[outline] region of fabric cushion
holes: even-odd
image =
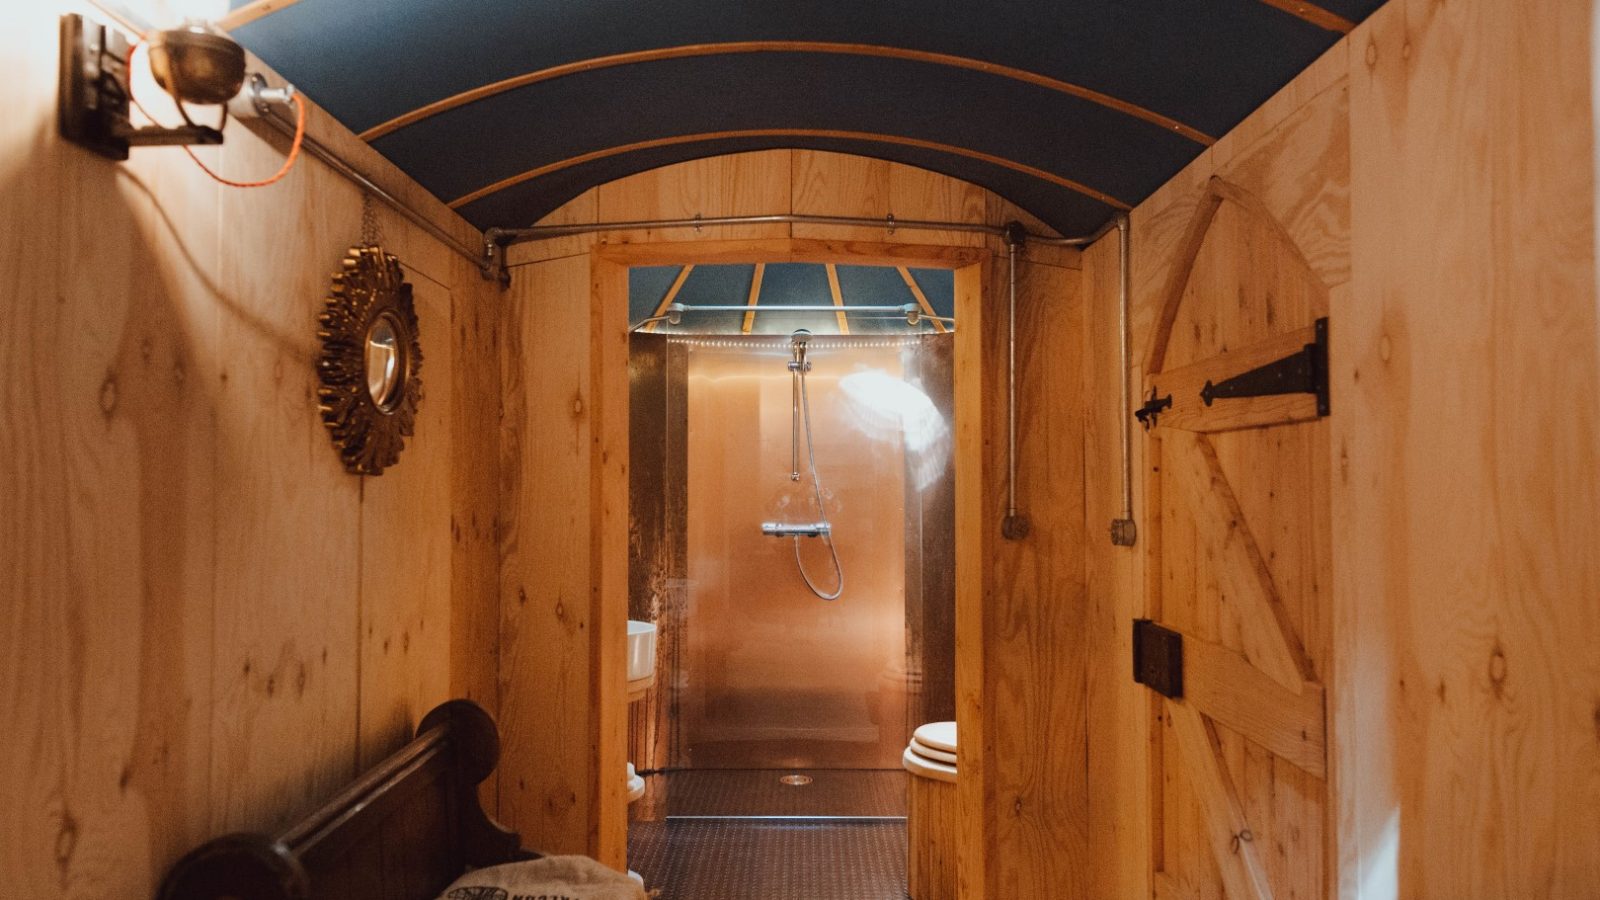
[[[646,900],[646,895],[641,887],[625,874],[614,871],[585,856],[554,856],[478,869],[464,875],[446,889],[440,900]]]

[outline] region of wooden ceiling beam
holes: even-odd
[[[751,309],[743,315],[742,333],[747,334],[752,333],[754,323],[764,276],[765,263],[755,263],[751,284],[746,305]]]
[[[1260,0],[1265,4],[1290,14],[1319,27],[1342,35],[1347,34],[1355,27],[1355,23],[1316,5],[1302,0]]]
[[[838,330],[841,335],[849,335],[850,331],[837,273],[836,264],[828,263],[825,268],[833,304],[839,310],[836,314]]]
[[[223,30],[231,32],[233,30],[297,4],[300,0],[254,0],[249,3],[232,10],[216,22],[217,26]]]

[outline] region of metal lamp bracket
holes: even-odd
[[[197,124],[169,128],[153,126],[136,127],[131,123],[127,57],[130,45],[124,33],[86,20],[78,14],[67,14],[60,19],[60,44],[58,126],[62,137],[115,161],[127,160],[131,146],[221,145],[224,136],[217,129]]]

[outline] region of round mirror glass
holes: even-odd
[[[398,402],[403,386],[404,376],[399,326],[392,316],[386,313],[374,320],[368,329],[365,354],[365,369],[367,385],[373,403],[381,410],[389,413]]]

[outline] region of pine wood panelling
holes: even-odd
[[[10,12],[0,51],[8,63],[10,113],[0,125],[0,249],[0,282],[8,298],[9,321],[0,345],[0,722],[8,737],[0,761],[0,799],[10,811],[0,861],[10,893],[55,897],[131,896],[147,889],[152,868],[204,829],[208,813],[210,623],[213,422],[200,347],[215,342],[216,316],[192,293],[197,281],[176,253],[185,246],[214,267],[216,239],[190,222],[165,225],[145,192],[168,189],[188,199],[197,186],[179,174],[142,168],[136,175],[84,164],[55,137],[55,45],[32,34],[56,35],[56,10],[36,7]],[[102,227],[84,231],[78,223],[91,213]],[[152,818],[169,826],[165,834],[148,826]]]
[[[1241,655],[1284,688],[1298,693],[1304,680],[1312,678],[1304,647],[1274,580],[1274,574],[1209,439],[1204,436],[1163,433],[1159,458],[1163,476],[1162,495],[1182,508],[1173,514],[1189,518],[1183,530],[1196,556],[1204,558],[1194,568],[1207,574],[1198,584],[1183,586],[1181,573],[1171,576],[1175,587],[1216,593],[1219,602],[1233,607],[1231,614],[1224,613],[1232,627],[1223,629],[1236,639]]]
[[[792,208],[796,214],[847,216],[870,218],[885,217],[892,208],[890,189],[892,163],[874,158],[818,151],[794,150],[792,154]],[[792,236],[799,238],[841,238],[864,241],[883,241],[887,239],[886,228],[846,228],[797,224],[792,227]]]
[[[377,710],[400,696],[446,694],[450,561],[437,550],[448,542],[450,381],[448,323],[456,297],[444,249],[409,225],[383,217],[383,229],[424,296],[424,340],[435,377],[418,441],[384,480],[427,468],[444,488],[363,504],[361,481],[343,472],[316,413],[313,372],[315,316],[341,255],[360,234],[359,194],[309,157],[273,188],[250,192],[222,190],[177,150],[140,149],[119,165],[60,142],[55,132],[57,16],[68,9],[106,20],[96,9],[53,2],[15,9],[1,38],[11,102],[0,133],[0,212],[12,226],[0,230],[0,283],[14,301],[0,353],[0,726],[13,738],[0,759],[0,802],[13,811],[0,852],[8,895],[84,898],[149,896],[165,867],[186,849],[223,831],[271,828],[356,773],[364,684]],[[358,674],[364,575],[410,546],[421,580],[392,584],[388,595],[438,611],[440,629],[412,647],[416,666]],[[312,133],[349,151],[385,187],[433,207],[441,226],[466,237],[471,229],[313,108]],[[197,151],[226,175],[254,175],[278,167],[285,142],[233,122],[225,146]],[[366,611],[379,623],[396,611],[378,604]]]
[[[780,262],[823,262],[829,259],[850,259],[853,264],[897,267],[901,265],[945,268],[969,265],[986,255],[980,248],[868,243],[850,241],[781,238],[627,245],[598,245],[594,251],[594,256],[631,265],[674,265],[686,258],[694,258],[698,265],[733,263]]]
[[[1030,518],[1031,533],[1020,542],[999,539],[1005,492],[1006,325],[1004,304],[996,302],[982,321],[984,441],[984,507],[979,519],[970,523],[958,509],[958,530],[969,525],[985,530],[981,609],[958,615],[958,720],[963,735],[981,735],[981,763],[968,760],[968,740],[961,741],[962,790],[982,797],[963,807],[980,828],[983,859],[981,866],[962,867],[963,896],[1013,898],[1074,896],[1086,888],[1085,852],[1088,840],[1085,719],[1083,525],[1081,408],[1070,400],[1082,396],[1080,355],[1083,315],[1077,271],[1032,264],[1018,274],[1019,509]],[[990,264],[989,297],[1004,298],[1007,272],[1003,259]],[[971,664],[969,636],[982,642],[981,663]],[[958,580],[968,557],[958,556]],[[970,881],[980,871],[982,888]],[[958,420],[970,408],[958,405]],[[957,339],[971,326],[964,320]]]
[[[1134,361],[1171,370],[1250,346],[1309,322],[1344,296],[1339,282],[1348,278],[1348,160],[1347,95],[1337,78],[1329,79],[1326,58],[1313,67],[1316,90],[1290,86],[1299,105],[1267,104],[1268,127],[1248,121],[1133,212]],[[1090,547],[1090,572],[1148,562],[1153,592],[1140,610],[1194,637],[1266,666],[1292,697],[1308,676],[1323,677],[1330,668],[1326,425],[1316,424],[1230,432],[1199,439],[1173,430],[1170,419],[1144,447],[1139,548]],[[1161,704],[1118,698],[1117,688],[1090,685],[1091,795],[1145,796],[1159,814],[1147,836],[1094,833],[1092,854],[1148,852],[1145,871],[1158,873],[1151,883],[1178,896],[1220,897],[1216,834],[1208,824],[1216,779],[1196,781],[1192,728],[1181,729]],[[1326,879],[1327,791],[1315,757],[1290,740],[1277,746],[1297,753],[1293,764],[1222,724],[1204,724],[1220,749],[1217,758],[1261,850],[1258,873],[1280,895],[1320,894]],[[1102,606],[1096,627],[1119,636],[1113,677],[1127,677],[1125,635],[1137,598]],[[1115,365],[1116,281],[1095,277],[1096,306],[1105,310],[1101,358]],[[1099,884],[1138,885],[1146,878],[1122,857],[1100,869]],[[1096,403],[1109,410],[1102,439],[1115,441],[1116,379],[1103,378]],[[1154,719],[1149,772],[1121,757]],[[1100,535],[1115,506],[1088,521]],[[1104,265],[1116,266],[1114,239],[1107,239]],[[1134,383],[1168,386],[1140,369]],[[1305,651],[1283,652],[1284,635],[1304,647]],[[1242,701],[1231,687],[1226,704],[1236,707]],[[1280,689],[1262,673],[1262,689]],[[1260,723],[1234,722],[1249,732]],[[1211,510],[1196,523],[1194,510]]]
[[[1270,900],[1275,896],[1243,804],[1228,766],[1221,758],[1223,750],[1215,729],[1195,707],[1179,702],[1167,702],[1163,705],[1175,739],[1176,751],[1183,762],[1183,770],[1192,787],[1213,859],[1216,865],[1224,895],[1232,900]]]
[[[451,469],[454,364],[450,290],[413,269],[409,274],[423,342],[424,403],[419,407],[415,432],[397,466],[363,482],[361,500],[361,579],[360,744],[362,769],[375,764],[407,742],[424,714],[451,697],[452,486]]]
[[[1334,349],[1334,507],[1337,589],[1351,731],[1342,743],[1348,808],[1341,840],[1347,894],[1364,897],[1587,896],[1600,881],[1600,727],[1600,553],[1600,449],[1594,255],[1591,5],[1550,0],[1437,4],[1396,0],[1351,34],[1353,302]]]
[[[774,150],[713,157],[681,163],[615,181],[597,188],[599,221],[626,221],[743,215],[791,212],[790,151]],[[788,236],[789,226],[780,224],[707,228],[696,232],[684,229],[627,231],[608,234],[608,241],[632,243],[694,239],[770,238]]]
[[[1177,629],[1236,652],[1292,693],[1305,693],[1301,682],[1322,677],[1311,659],[1326,660],[1327,633],[1315,624],[1325,618],[1325,527],[1327,483],[1314,459],[1327,453],[1325,426],[1313,421],[1199,436],[1161,423],[1148,454],[1151,481],[1159,480],[1158,521],[1147,530],[1152,558],[1147,609]],[[1156,868],[1191,883],[1225,885],[1231,897],[1247,889],[1263,895],[1322,894],[1326,880],[1322,843],[1329,811],[1319,764],[1307,771],[1303,754],[1294,763],[1216,721],[1200,721],[1195,710],[1165,705],[1156,826],[1164,831]],[[1198,211],[1174,248],[1194,263],[1170,268],[1160,300],[1168,306],[1171,338],[1161,347],[1161,332],[1154,333],[1146,364],[1164,367],[1209,359],[1231,347],[1252,348],[1287,330],[1301,329],[1326,310],[1324,296],[1264,204],[1224,180],[1211,179],[1203,190],[1217,202],[1210,216]],[[1228,822],[1247,821],[1254,840],[1283,850],[1249,859],[1232,845]],[[1205,743],[1196,738],[1196,724],[1204,724]],[[1217,753],[1200,751],[1214,741]]]
[[[217,383],[217,549],[212,779],[215,823],[246,822],[275,827],[335,791],[354,773],[359,750],[358,705],[361,550],[360,480],[344,473],[315,409],[316,317],[341,257],[362,232],[359,194],[324,166],[297,167],[276,192],[219,191],[222,218],[233,223],[220,258],[220,326]],[[238,141],[222,155],[223,175],[236,178],[275,166],[282,158],[273,147],[254,141]],[[224,510],[259,511],[242,515],[223,515]]]
[[[1085,540],[1086,589],[1085,662],[1087,668],[1089,865],[1088,897],[1147,897],[1150,893],[1150,828],[1144,818],[1129,811],[1150,808],[1148,770],[1150,717],[1148,691],[1133,681],[1131,663],[1131,621],[1145,616],[1142,573],[1149,533],[1147,520],[1139,514],[1140,544],[1133,548],[1115,548],[1109,543],[1109,521],[1122,515],[1121,426],[1125,415],[1120,402],[1121,376],[1118,322],[1118,251],[1115,235],[1088,248],[1083,255],[1083,287],[1086,317],[1084,354]],[[1144,445],[1136,430],[1132,446],[1136,510],[1143,499],[1142,456]]]
[[[989,826],[993,794],[983,773],[993,757],[991,732],[983,726],[985,711],[985,673],[991,652],[987,639],[985,563],[999,539],[998,530],[990,524],[999,488],[989,478],[988,425],[995,413],[983,360],[987,335],[996,326],[984,296],[992,277],[987,255],[971,266],[958,270],[954,280],[954,301],[957,320],[954,384],[956,436],[953,463],[958,488],[955,495],[956,623],[955,686],[958,735],[964,731],[969,738],[958,742],[959,798],[957,873],[960,897],[977,900],[988,897],[987,878],[994,834]]]
[[[984,221],[988,192],[978,186],[922,169],[892,162],[889,169],[889,212],[898,219],[946,222]],[[949,246],[985,246],[985,235],[977,233],[902,229],[894,232],[889,239],[899,243],[944,245]]]
[[[1040,235],[1051,231],[1029,214],[978,187],[927,171],[874,159],[821,151],[774,150],[752,152],[673,165],[627,177],[584,193],[545,217],[537,224],[552,225],[702,216],[788,214],[852,216],[1002,224],[1016,218]],[[862,244],[973,247],[1005,252],[1002,238],[977,233],[889,229],[880,227],[782,224],[691,229],[665,229],[606,232],[522,243],[509,247],[507,259],[512,267],[589,251],[593,247],[610,243],[662,244],[790,237]],[[1024,247],[1024,259],[1077,269],[1078,249],[1032,244]]]
[[[504,296],[498,286],[482,279],[475,265],[461,257],[453,257],[451,300],[451,498],[450,531],[453,543],[451,562],[450,696],[471,699],[495,713],[499,712],[500,592],[499,520],[500,400],[499,320]],[[493,813],[498,804],[498,771],[479,787],[486,808]]]
[[[1288,609],[1326,691],[1330,810],[1324,839],[1329,893],[1344,897],[1582,896],[1600,876],[1600,839],[1584,822],[1600,791],[1594,723],[1600,668],[1583,649],[1597,632],[1596,473],[1592,141],[1587,7],[1556,2],[1435,4],[1397,0],[1382,9],[1133,213],[1136,347],[1145,346],[1184,234],[1214,173],[1258,197],[1329,292],[1334,416],[1279,445],[1248,446],[1243,434],[1216,435],[1218,460],[1284,597],[1325,597]],[[1142,738],[1115,690],[1091,681],[1091,797],[1138,792],[1139,774],[1115,763]],[[1287,781],[1268,800],[1250,801],[1262,759],[1219,726],[1223,757],[1244,798],[1244,819],[1286,821],[1299,790]],[[1216,871],[1169,869],[1154,880],[1157,896],[1214,897],[1221,890]],[[1205,822],[1182,816],[1154,833],[1156,860],[1189,857]],[[1143,551],[1174,563],[1199,551],[1173,534],[1148,545],[1160,498],[1140,497]],[[1263,860],[1271,884],[1301,883],[1311,853],[1271,845]],[[1093,279],[1096,304],[1114,312],[1115,282]],[[1133,841],[1096,832],[1096,846],[1120,857]],[[1091,579],[1124,551],[1090,549]],[[1095,628],[1125,629],[1124,612],[1113,603]],[[1249,268],[1285,264],[1256,244]],[[1190,790],[1180,781],[1142,783],[1178,798]],[[1330,485],[1327,498],[1292,493],[1295,484]],[[1116,405],[1114,381],[1106,380],[1095,403]],[[1316,530],[1288,529],[1309,507]],[[1128,896],[1106,889],[1120,873],[1104,871],[1100,896]],[[1172,761],[1171,722],[1157,746]],[[1095,341],[1111,359],[1114,331]],[[1267,453],[1302,464],[1263,466]],[[1327,453],[1305,453],[1326,439]]]
[[[596,257],[590,263],[589,337],[591,344],[592,451],[589,500],[594,527],[591,533],[592,672],[588,691],[593,724],[591,744],[598,773],[592,788],[588,846],[590,855],[611,867],[626,871],[627,660],[629,492],[628,267]]]
[[[521,832],[527,844],[549,852],[588,853],[592,797],[597,778],[590,705],[592,648],[590,457],[593,445],[590,370],[590,261],[585,255],[521,267],[504,301],[507,314],[502,372],[505,428],[502,433],[502,569],[501,726],[503,738],[500,807],[506,825]]]
[[[1307,682],[1294,691],[1285,687],[1252,664],[1244,655],[1203,639],[1187,636],[1183,640],[1184,668],[1184,702],[1316,777],[1325,777],[1324,692],[1323,686]]]
[[[959,819],[958,788],[953,784],[913,775],[907,778],[907,896],[912,900],[959,900],[956,846]]]

